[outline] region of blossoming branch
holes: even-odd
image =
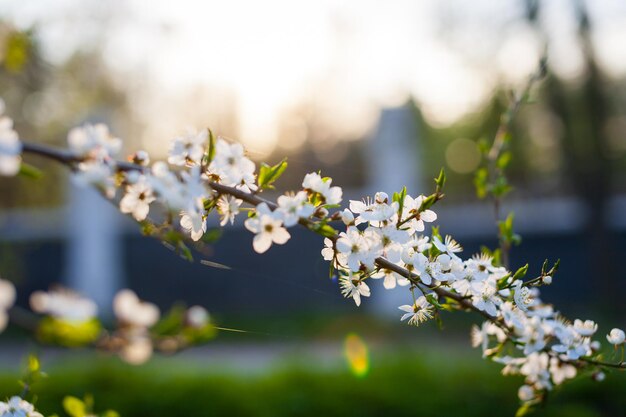
[[[125,162],[117,160],[122,143],[103,125],[87,125],[70,130],[68,137],[68,150],[60,150],[36,144],[20,142],[9,118],[4,115],[0,122],[0,173],[13,176],[20,170],[21,153],[38,154],[69,165],[76,181],[96,187],[123,212],[142,224],[143,231],[166,241],[186,256],[192,257],[185,241],[200,241],[207,231],[207,216],[218,215],[222,227],[232,224],[242,212],[248,212],[244,225],[253,235],[252,246],[257,253],[265,253],[274,245],[284,245],[291,237],[289,229],[298,225],[325,237],[321,256],[330,263],[331,275],[337,276],[341,293],[358,306],[375,291],[404,290],[407,302],[399,307],[399,319],[416,326],[439,315],[443,311],[472,311],[486,320],[471,330],[472,345],[480,347],[484,357],[503,365],[503,374],[523,375],[525,381],[518,391],[523,413],[545,399],[548,391],[574,377],[588,374],[598,381],[604,379],[606,370],[623,369],[624,331],[615,328],[605,337],[615,352],[603,351],[600,341],[593,338],[599,326],[591,320],[569,320],[540,299],[539,286],[551,284],[559,266],[544,264],[538,277],[526,278],[527,266],[514,271],[508,269],[488,252],[462,258],[462,247],[452,236],[441,236],[437,227],[425,227],[438,219],[433,207],[442,197],[446,179],[443,170],[435,180],[436,189],[431,195],[410,195],[405,188],[390,195],[382,191],[360,201],[350,201],[347,208],[341,208],[342,189],[318,172],[309,173],[302,179],[302,188],[282,194],[274,203],[260,197],[263,191],[271,188],[288,166],[285,160],[273,166],[263,164],[258,168],[247,156],[242,145],[217,137],[208,129],[190,130],[172,140],[167,161],[151,162],[147,152],[138,151]],[[141,305],[134,293],[126,292],[116,296],[116,314],[124,325],[118,335],[122,346],[132,346],[126,356],[152,348],[145,330],[156,323],[154,308]],[[53,305],[60,305],[50,295],[32,303],[35,311],[58,316]],[[91,316],[92,307],[83,301],[81,319]],[[373,286],[374,281],[382,281],[379,289]],[[122,342],[136,339],[136,345]],[[8,296],[4,309],[13,300]]]

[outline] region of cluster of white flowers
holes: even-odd
[[[68,135],[68,145],[70,149],[80,161],[77,165],[77,169],[74,175],[75,181],[80,184],[93,185],[101,189],[107,197],[111,198],[115,197],[116,183],[114,176],[116,168],[116,163],[113,158],[118,155],[121,150],[122,144],[121,140],[111,135],[107,126],[103,124],[85,124],[84,126],[73,128]]]
[[[8,310],[12,307],[15,302],[16,294],[15,286],[10,281],[4,280],[0,278],[0,332],[2,332],[6,327],[9,321]]]
[[[90,299],[82,296],[74,291],[64,288],[56,288],[48,292],[40,291],[33,292],[30,297],[30,305],[33,311],[42,314],[49,315],[58,319],[69,322],[78,323],[86,322],[93,319],[97,316],[97,305]]]
[[[109,198],[116,198],[116,187],[123,190],[119,204],[121,212],[132,215],[138,222],[147,219],[152,203],[159,202],[171,213],[179,216],[179,224],[194,241],[201,239],[207,229],[206,220],[208,213],[205,205],[215,206],[221,216],[221,224],[233,223],[241,205],[241,200],[215,193],[209,187],[210,182],[235,187],[246,192],[257,190],[255,179],[255,164],[245,156],[243,147],[236,143],[232,144],[220,137],[213,143],[209,143],[209,131],[205,129],[199,131],[191,130],[173,140],[167,162],[158,161],[148,168],[149,157],[143,150],[135,154],[132,161],[146,169],[127,172],[121,177],[115,175],[119,168],[111,158],[120,148],[118,140],[110,137],[108,130],[100,125],[96,126],[87,125],[72,130],[68,137],[70,148],[83,159],[78,165],[77,177],[85,182],[97,185],[104,190]],[[214,152],[209,162],[207,153],[209,145],[214,146]]]
[[[20,170],[22,145],[20,141],[17,133],[13,128],[13,120],[4,114],[5,108],[4,102],[0,97],[0,175],[7,176],[13,176]]]
[[[120,324],[120,336],[124,339],[124,343],[121,348],[119,353],[121,358],[127,362],[133,364],[140,364],[145,362],[152,356],[153,350],[153,345],[149,333],[149,328],[156,324],[160,316],[160,312],[157,306],[151,303],[140,300],[132,290],[124,289],[117,293],[114,299],[113,304],[114,313]]]
[[[17,396],[13,396],[6,402],[0,402],[0,417],[43,417],[43,415],[35,410],[34,405],[28,402]]]
[[[421,233],[425,230],[424,223],[436,220],[436,214],[425,206],[426,196],[413,197],[397,194],[391,202],[387,194],[380,192],[370,201],[350,201],[350,209],[339,214],[347,229],[334,239],[326,238],[322,255],[338,272],[342,294],[360,306],[362,297],[369,297],[372,291],[366,280],[384,278],[383,288],[389,289],[408,285],[414,302],[399,307],[404,313],[400,318],[415,326],[434,317],[442,303],[448,302],[454,307],[479,311],[489,319],[480,327],[475,327],[472,332],[473,345],[482,347],[483,355],[505,365],[503,373],[524,375],[525,382],[518,395],[522,401],[531,404],[539,401],[546,391],[568,379],[574,378],[585,359],[590,359],[600,350],[600,342],[592,339],[599,326],[591,320],[569,322],[549,305],[542,303],[536,283],[524,282],[502,266],[496,266],[491,256],[483,254],[464,260],[459,257],[462,247],[448,235],[443,240],[436,232],[430,237]],[[607,337],[608,341],[616,346],[624,343],[624,332],[614,328]],[[545,285],[551,283],[552,277],[544,273],[538,283]],[[596,379],[603,379],[603,373],[597,372]]]

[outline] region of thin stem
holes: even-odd
[[[542,59],[539,69],[530,76],[525,87],[520,94],[516,95],[505,113],[501,116],[499,125],[494,137],[493,142],[487,154],[489,180],[492,186],[496,183],[497,177],[502,174],[502,170],[498,166],[498,160],[503,150],[506,143],[506,138],[510,130],[512,122],[519,111],[534,84],[544,76],[546,69],[546,62]],[[498,232],[498,237],[500,248],[502,263],[508,270],[509,267],[509,257],[510,243],[505,242],[503,237],[500,231],[499,224],[501,217],[501,200],[500,196],[493,195],[494,201],[494,214],[495,222]]]
[[[626,362],[613,363],[609,362],[600,361],[587,358],[580,358],[579,360],[587,363],[599,366],[612,368],[619,369],[626,369]]]

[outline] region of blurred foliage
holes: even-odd
[[[0,96],[6,101],[6,112],[14,121],[21,139],[63,146],[69,128],[87,121],[104,122],[112,126],[114,132],[132,131],[133,119],[128,103],[128,91],[114,81],[113,76],[103,61],[99,51],[80,50],[75,52],[67,61],[56,66],[47,62],[38,39],[36,28],[21,31],[8,22],[0,21]],[[25,161],[32,162],[46,175],[36,181],[30,175],[0,179],[0,209],[15,207],[43,207],[58,206],[65,201],[67,171],[53,162],[41,158],[28,156]]]
[[[101,325],[97,319],[93,319],[86,321],[74,322],[57,318],[50,316],[46,316],[39,322],[36,334],[38,339],[43,343],[52,344],[69,347],[78,347],[87,345],[97,340],[101,330]]]
[[[56,366],[48,371],[50,376],[35,386],[32,393],[37,396],[37,407],[46,415],[56,412],[60,415],[61,404],[68,393],[80,397],[94,393],[100,407],[115,409],[123,417],[175,415],[214,416],[359,416],[363,417],[387,415],[400,416],[513,416],[517,407],[516,393],[520,380],[513,378],[502,378],[496,366],[485,363],[478,357],[466,358],[451,350],[445,349],[438,351],[397,351],[392,354],[372,354],[372,368],[365,378],[355,377],[344,365],[322,366],[302,357],[294,359],[290,365],[264,372],[229,373],[173,358],[135,369],[112,360],[81,360]],[[603,384],[585,380],[566,384],[563,390],[554,392],[547,406],[531,415],[559,417],[589,417],[621,414],[626,407],[626,398],[622,395],[626,387],[625,379],[610,376]],[[0,379],[0,391],[8,394],[16,391],[15,376],[5,374]],[[445,356],[453,354],[456,360],[451,361]]]

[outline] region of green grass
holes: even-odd
[[[191,360],[176,358],[159,359],[141,367],[131,367],[111,358],[97,359],[91,356],[66,362],[62,361],[47,369],[49,377],[34,388],[38,408],[46,414],[57,413],[62,416],[61,399],[68,394],[80,397],[89,393],[94,394],[97,412],[111,408],[120,412],[122,416],[260,416],[265,417],[298,416],[440,416],[513,416],[517,407],[516,391],[521,379],[499,376],[499,366],[481,361],[477,351],[448,357],[446,350],[421,352],[409,351],[376,353],[372,355],[370,372],[363,378],[354,377],[337,358],[329,362],[306,357],[289,357],[261,372],[229,371],[223,367],[210,367],[197,357]],[[573,417],[614,416],[626,415],[626,379],[624,374],[612,374],[602,383],[583,380],[567,384],[551,396],[548,406],[537,411],[536,416]],[[3,373],[0,377],[0,391],[5,397],[19,392],[15,374]]]

